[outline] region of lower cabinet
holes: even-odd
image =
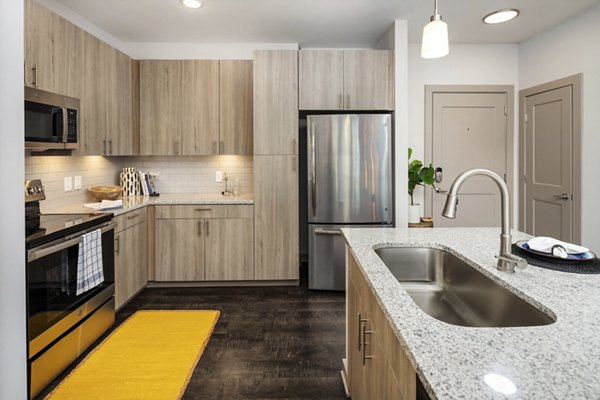
[[[347,253],[347,271],[348,275],[346,296],[347,300],[347,348],[349,389],[353,400],[370,400],[374,399],[399,400],[416,400],[416,374],[401,346],[399,340],[394,333],[350,251]]]
[[[117,225],[115,233],[115,307],[118,309],[142,289],[146,284],[148,280],[148,242],[147,238],[148,230],[146,215],[146,209],[126,213],[116,217]]]
[[[155,224],[156,236],[155,246],[156,250],[155,279],[160,282],[195,281],[230,281],[254,279],[253,241],[253,205],[225,205],[205,206],[183,205],[156,206],[156,220]]]

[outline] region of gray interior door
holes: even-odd
[[[358,223],[389,222],[393,221],[392,188],[392,123],[390,114],[368,115],[312,115],[307,117],[308,216],[309,223]]]
[[[572,182],[573,154],[572,142],[572,86],[565,86],[525,97],[526,120],[525,125],[525,177],[525,231],[536,236],[548,236],[569,242],[573,241],[572,218],[573,206],[572,197],[573,189]]]
[[[448,219],[441,216],[446,197],[446,192],[453,181],[463,171],[473,168],[486,168],[494,171],[501,176],[507,176],[507,118],[506,114],[507,98],[506,93],[434,93],[433,95],[432,114],[432,139],[428,151],[432,156],[431,160],[434,166],[443,168],[443,182],[438,185],[442,192],[431,191],[429,201],[435,226],[440,227],[487,227],[500,225],[500,197],[498,189],[494,182],[485,177],[474,177],[463,184],[460,191],[458,210],[455,219]]]

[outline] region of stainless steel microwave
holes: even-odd
[[[25,86],[25,148],[38,151],[52,149],[78,149],[78,126],[80,102],[78,99]]]

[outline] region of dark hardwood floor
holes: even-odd
[[[116,327],[136,311],[150,309],[219,309],[221,314],[209,343],[203,354],[183,397],[188,400],[255,399],[306,399],[333,400],[346,398],[340,375],[345,345],[345,301],[343,293],[309,291],[304,278],[300,287],[145,289],[118,313]],[[71,371],[72,367],[59,376],[38,398],[42,398]]]

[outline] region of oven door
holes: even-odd
[[[78,254],[82,234],[92,231],[93,229],[28,250],[27,255],[28,260],[26,273],[27,293],[29,358],[33,357],[88,315],[100,307],[114,295],[114,221],[102,226],[102,257],[104,281],[97,286],[79,295],[76,294]]]

